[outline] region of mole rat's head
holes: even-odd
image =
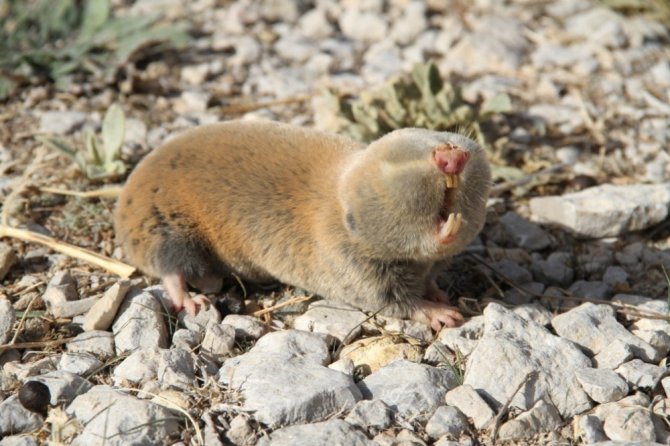
[[[338,193],[344,212],[344,223],[354,241],[373,257],[388,259],[405,259],[434,261],[460,252],[470,243],[483,226],[485,219],[485,207],[491,183],[490,170],[483,149],[468,137],[452,133],[410,128],[395,131],[372,143],[351,162],[341,176]]]

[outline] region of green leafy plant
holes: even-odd
[[[189,40],[185,23],[161,23],[159,15],[113,17],[110,0],[6,0],[0,3],[0,99],[7,97],[18,85],[37,76],[45,77],[54,82],[57,88],[65,89],[79,76],[89,75],[112,79],[120,66],[130,60],[137,52],[150,46],[181,46]]]
[[[70,157],[78,164],[81,170],[90,180],[104,180],[113,179],[125,174],[127,167],[120,158],[121,150],[125,134],[125,116],[120,106],[114,103],[106,112],[102,125],[102,144],[91,129],[86,128],[83,133],[85,151],[78,150],[60,139],[46,136],[38,136],[37,139]]]
[[[322,98],[325,108],[318,117],[330,130],[349,134],[353,138],[364,141],[370,141],[393,130],[405,127],[419,127],[445,131],[464,131],[480,141],[484,140],[478,123],[488,120],[493,114],[512,110],[510,98],[505,94],[501,94],[482,104],[470,104],[463,100],[459,89],[450,83],[444,82],[435,63],[417,64],[410,73],[397,76],[378,88],[362,92],[358,97],[351,95],[343,95],[333,90],[327,90]]]

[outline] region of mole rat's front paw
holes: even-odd
[[[186,313],[192,316],[195,316],[199,310],[200,307],[208,307],[211,303],[207,297],[203,295],[199,294],[191,298],[190,296],[186,295],[181,302],[174,303],[175,311],[178,312],[182,310],[182,309],[186,311]]]
[[[459,326],[463,323],[464,319],[459,310],[455,307],[447,305],[442,302],[437,302],[424,299],[420,301],[411,317],[411,319],[423,322],[429,324],[434,331],[438,332],[444,327],[455,327]]]

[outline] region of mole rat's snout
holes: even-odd
[[[457,188],[459,185],[459,178],[458,176],[464,169],[470,156],[469,152],[451,143],[447,143],[439,146],[433,150],[433,158],[439,170],[446,175],[446,184],[448,188]]]

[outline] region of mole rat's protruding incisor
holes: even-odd
[[[491,174],[482,149],[475,142],[461,135],[420,129],[402,129],[391,133],[366,146],[346,138],[276,123],[237,121],[204,126],[184,132],[150,153],[135,169],[120,197],[115,216],[117,236],[131,262],[150,275],[161,277],[174,305],[193,313],[205,300],[203,296],[189,297],[187,282],[204,292],[219,289],[222,277],[233,274],[252,281],[278,280],[327,297],[347,302],[366,310],[428,322],[434,328],[457,325],[463,320],[458,310],[448,305],[448,296],[435,285],[436,266],[464,249],[483,227]]]

